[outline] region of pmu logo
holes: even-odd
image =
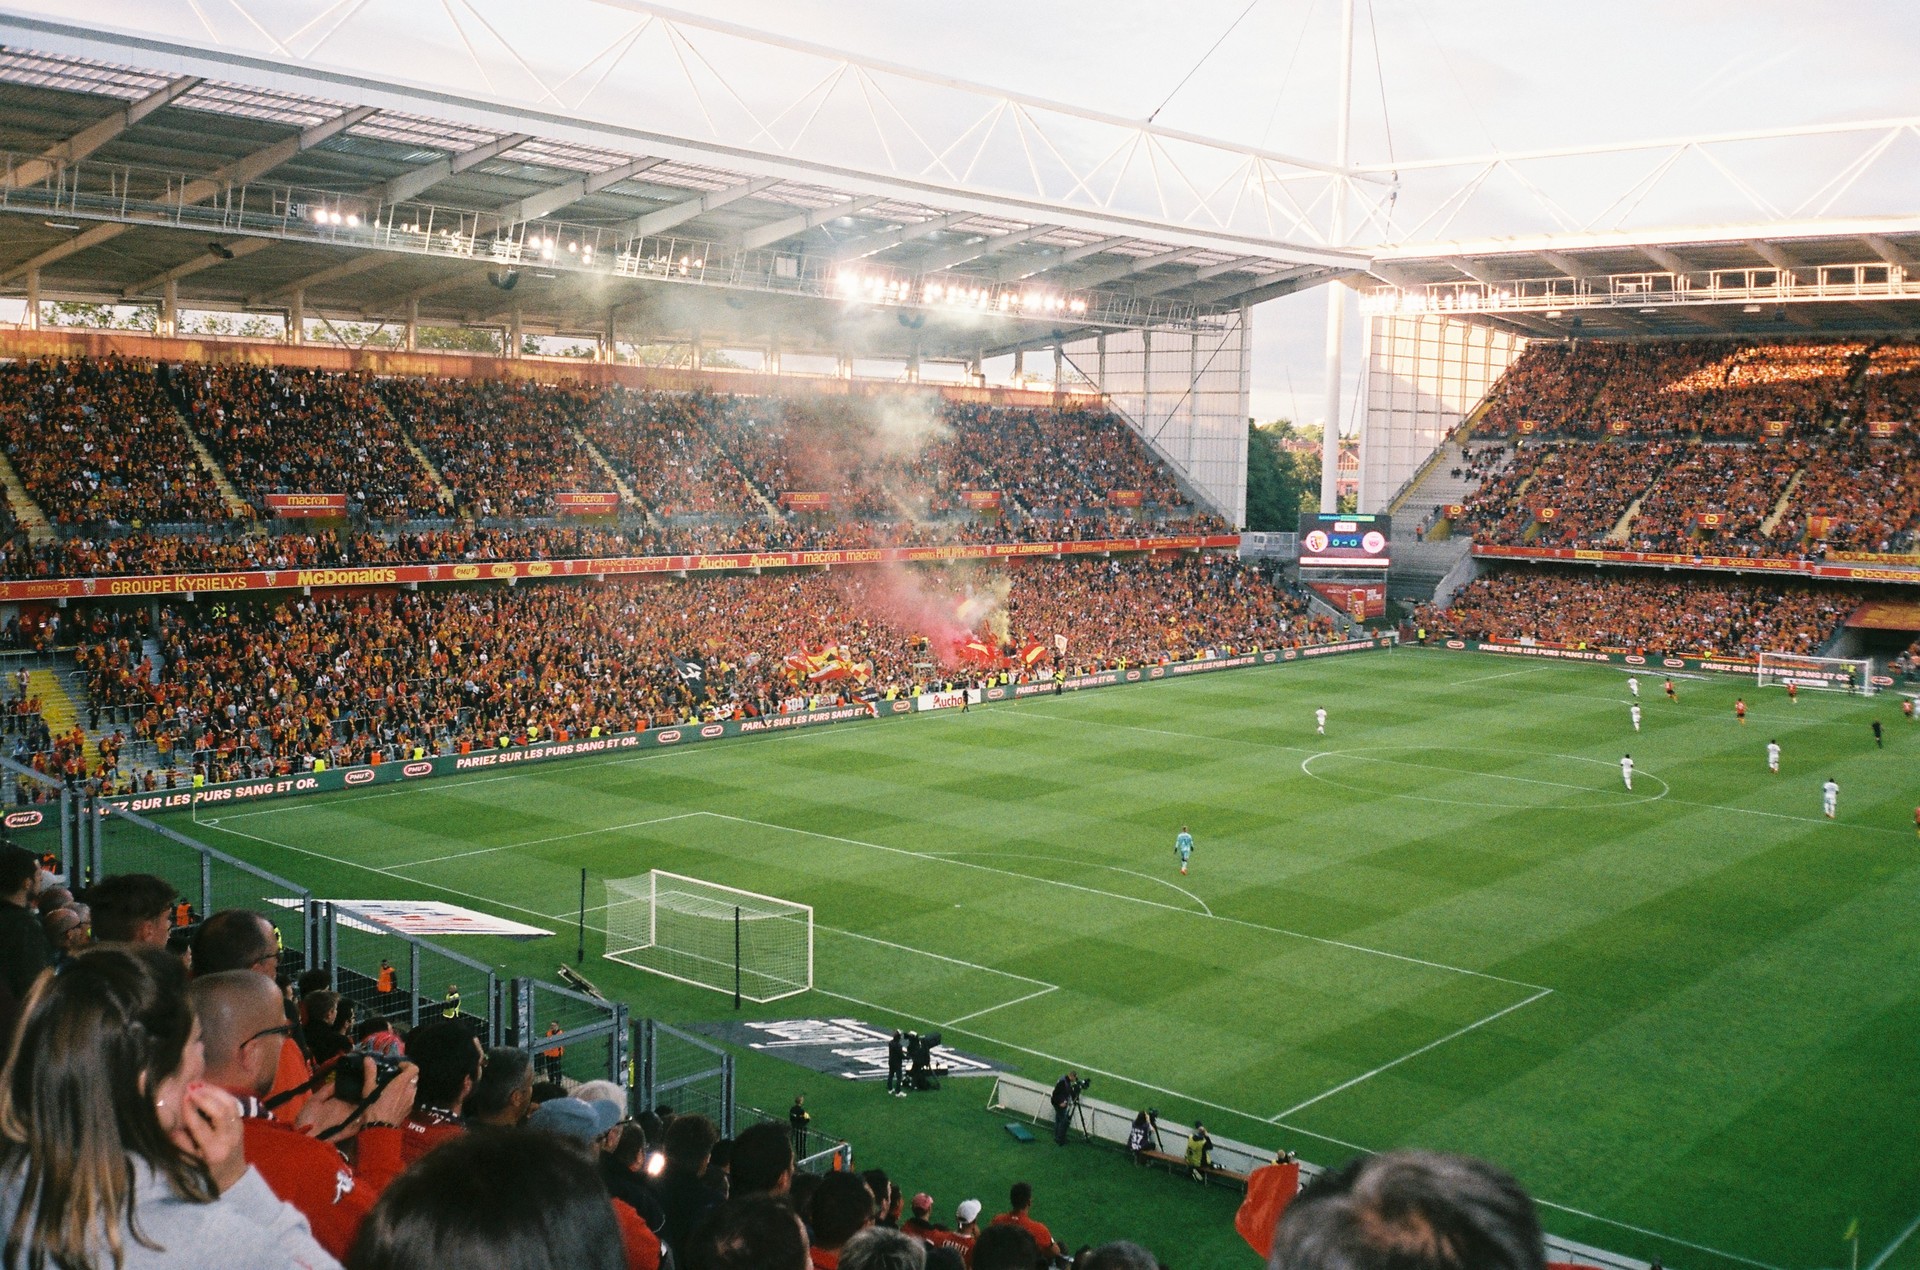
[[[719,723],[712,723],[701,728],[700,737],[707,739],[717,738],[725,735],[725,726]]]
[[[1446,640],[1445,646],[1449,649],[1454,650],[1462,650],[1466,647],[1465,642],[1457,639]]]
[[[1624,656],[1624,661],[1628,664],[1637,666],[1646,664],[1645,656],[1629,654]]]
[[[417,761],[408,763],[401,769],[404,777],[417,777],[431,775],[434,769],[433,764],[428,761]]]
[[[1885,687],[1889,687],[1893,685],[1894,681],[1892,677],[1883,675],[1875,675],[1871,677],[1871,682],[1874,686]]]
[[[681,739],[681,732],[675,728],[659,733],[656,738],[657,743],[664,745],[675,743]]]
[[[44,818],[43,813],[36,810],[15,811],[6,815],[3,823],[7,829],[21,829],[33,827],[42,823]]]
[[[1129,682],[1136,682],[1140,677],[1140,672],[1137,670],[1129,670],[1126,674],[1126,680]]]
[[[346,773],[344,777],[344,783],[349,786],[365,784],[375,780],[375,774],[371,769],[361,768]]]
[[[1662,658],[1662,666],[1669,668],[1683,668],[1685,663],[1682,659],[1670,657]]]
[[[1164,677],[1166,668],[1157,666],[1151,669],[1149,676],[1150,678],[1157,679]]]

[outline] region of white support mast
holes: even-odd
[[[1340,439],[1339,433],[1342,393],[1342,351],[1345,287],[1337,281],[1327,285],[1328,300],[1325,357],[1325,414],[1322,457],[1320,510],[1327,514],[1338,510],[1337,486]],[[1344,241],[1348,182],[1354,19],[1354,0],[1343,0],[1334,162],[1338,174],[1334,179],[1329,241],[1336,247]]]

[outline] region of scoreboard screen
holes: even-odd
[[[1391,518],[1385,515],[1346,515],[1302,513],[1299,530],[1300,566],[1304,568],[1337,568],[1371,570],[1385,570],[1389,567]]]

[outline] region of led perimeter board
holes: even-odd
[[[1346,515],[1303,513],[1299,531],[1300,568],[1385,570],[1389,567],[1391,519],[1388,515]]]

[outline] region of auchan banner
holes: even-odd
[[[286,518],[331,517],[344,516],[347,511],[347,496],[343,493],[294,493],[276,494],[270,493],[263,496],[267,509],[274,516]]]
[[[326,770],[321,772],[105,798],[100,801],[142,814],[184,811],[198,804],[202,809],[274,797],[327,792],[425,779],[472,771],[489,771],[566,758],[660,750],[714,740],[773,733],[860,720],[892,720],[916,713],[916,699],[903,698],[793,714],[705,723],[688,723],[631,733]],[[1088,674],[1066,679],[1061,690],[1078,690],[1387,648],[1397,642],[1392,635],[1362,640]],[[975,689],[971,700],[996,702],[1056,692],[1053,681]],[[954,693],[949,704],[958,706],[960,694]]]
[[[50,579],[0,582],[0,602],[104,597],[181,595],[315,587],[385,586],[513,579],[596,578],[619,575],[974,560],[1176,550],[1238,549],[1239,535],[1185,535],[1050,543],[1030,542],[916,547],[721,553],[694,555],[313,568],[193,574]]]
[[[1551,561],[1760,573],[1863,582],[1884,582],[1920,585],[1920,568],[1892,563],[1877,567],[1801,559],[1778,559],[1566,548],[1517,547],[1475,544],[1471,551],[1475,558]]]

